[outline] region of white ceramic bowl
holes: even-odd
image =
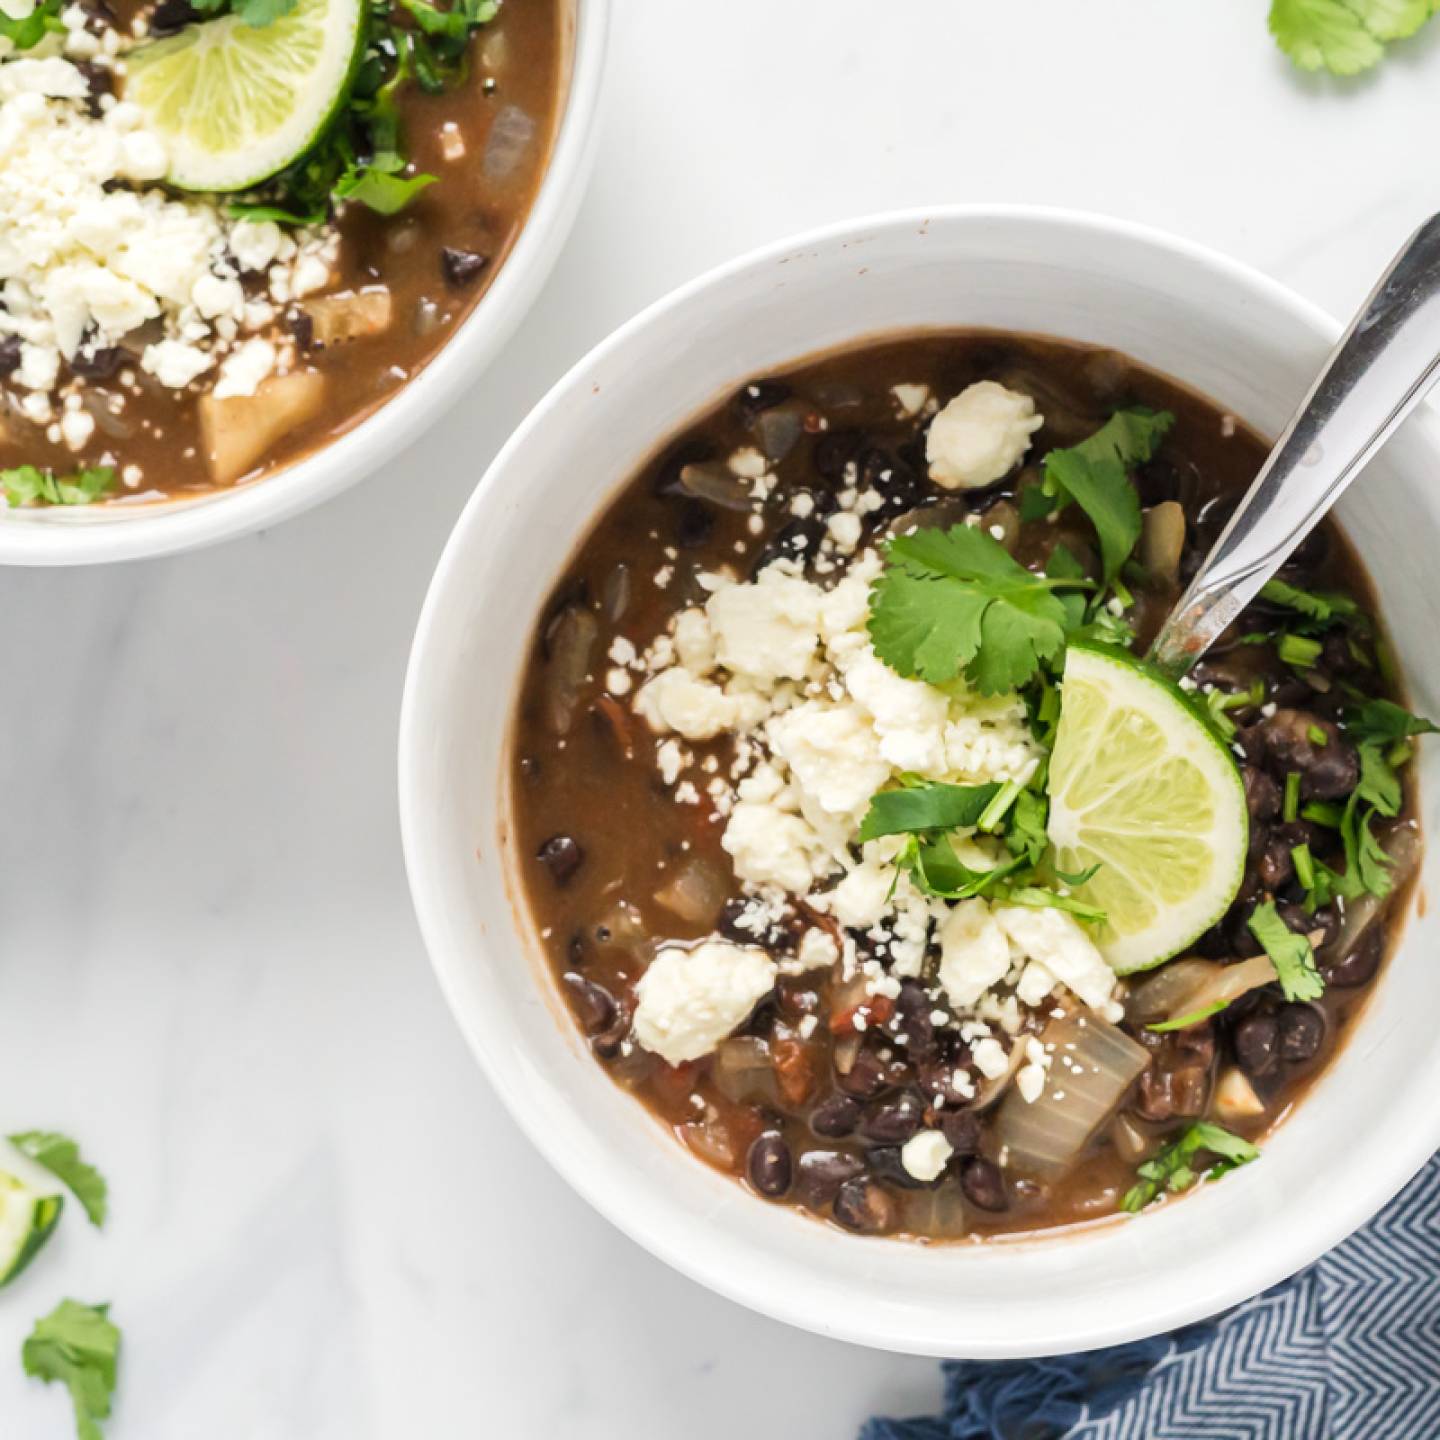
[[[756,1198],[691,1157],[591,1058],[539,958],[528,920],[512,907],[504,818],[507,735],[516,685],[539,608],[568,555],[614,491],[666,435],[743,381],[808,353],[884,331],[973,324],[1044,332],[1112,346],[1189,383],[1271,434],[1282,425],[1339,332],[1332,319],[1260,274],[1172,237],[1103,219],[1056,211],[965,208],[906,213],[833,227],[740,259],[667,297],[614,334],[553,389],[509,442],[467,505],[441,561],[419,624],[404,701],[400,749],[400,804],[407,865],[420,923],[441,984],[469,1043],[516,1120],[563,1175],[619,1227],[681,1271],[746,1305],[821,1333],[896,1350],[984,1358],[1063,1352],[1160,1332],[1223,1309],[1305,1266],[1373,1214],[1440,1145],[1440,1047],[1433,1042],[1440,997],[1440,914],[1411,919],[1404,942],[1349,1044],[1256,1163],[1162,1211],[1062,1238],[947,1248],[852,1236]],[[1367,560],[1420,708],[1440,708],[1440,591],[1433,574],[1440,529],[1440,431],[1426,412],[1401,431],[1342,507],[1342,520]],[[1439,845],[1427,855],[1423,885],[1435,885]],[[1426,770],[1440,761],[1427,741]]]
[[[609,0],[564,0],[562,7],[562,110],[548,165],[524,227],[494,282],[433,360],[384,406],[332,443],[262,481],[197,497],[136,507],[40,508],[0,513],[0,564],[39,565],[93,564],[167,554],[198,548],[275,524],[333,496],[373,472],[421,434],[477,381],[511,336],[543,286],[571,229],[591,168],[597,135],[596,117],[608,31]]]

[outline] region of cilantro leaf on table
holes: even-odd
[[[923,530],[894,538],[885,546],[886,568],[871,586],[868,629],[878,657],[899,674],[942,686],[963,674],[982,694],[991,695],[1018,688],[1034,676],[1043,661],[1056,658],[1064,647],[1067,611],[1053,589],[1086,584],[1077,580],[1044,578],[1025,569],[997,542],[981,530],[961,524],[946,531]]]
[[[89,1306],[66,1298],[50,1314],[38,1320],[22,1347],[22,1362],[25,1374],[48,1383],[63,1382],[72,1399],[78,1440],[103,1440],[98,1421],[109,1417],[116,1383],[120,1332],[108,1317],[108,1305]]]
[[[1117,575],[1140,538],[1142,523],[1138,493],[1128,477],[1131,469],[1149,459],[1173,423],[1173,414],[1136,407],[1115,412],[1097,432],[1074,446],[1049,452],[1044,459],[1045,490],[1055,496],[1061,508],[1071,500],[1078,504],[1094,525],[1101,550],[1103,578],[1107,584]]]
[[[887,835],[949,830],[975,826],[1001,786],[993,782],[976,786],[962,786],[940,782],[917,780],[900,788],[878,792],[873,797],[856,838],[859,844]]]
[[[1260,1152],[1253,1143],[1212,1122],[1201,1121],[1193,1124],[1137,1169],[1137,1182],[1121,1199],[1121,1208],[1128,1213],[1137,1213],[1165,1192],[1178,1193],[1191,1187],[1201,1175],[1213,1180],[1259,1158]],[[1211,1164],[1197,1168],[1194,1163],[1202,1153],[1212,1156]]]
[[[1248,927],[1274,964],[1279,982],[1286,999],[1290,1001],[1308,1001],[1318,999],[1325,989],[1324,981],[1315,963],[1312,947],[1307,936],[1292,932],[1281,918],[1273,901],[1268,901],[1256,907],[1248,921]]]
[[[7,502],[12,508],[33,504],[82,505],[91,503],[114,487],[116,472],[111,466],[90,467],[67,476],[56,476],[51,472],[29,464],[0,471],[0,486]]]
[[[50,1172],[67,1187],[79,1202],[93,1225],[99,1227],[105,1222],[107,1206],[107,1184],[99,1172],[82,1158],[77,1143],[64,1135],[52,1132],[25,1132],[8,1136],[9,1141],[26,1156]]]
[[[1282,50],[1301,69],[1309,71],[1324,69],[1341,76],[1352,76],[1372,67],[1383,57],[1385,43],[1414,35],[1440,7],[1432,0],[1272,0],[1268,28]]]

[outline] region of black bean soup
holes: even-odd
[[[1141,654],[1261,464],[1266,442],[1205,399],[1113,352],[1037,336],[965,331],[886,340],[823,356],[755,380],[685,428],[616,495],[565,570],[538,627],[514,722],[513,841],[530,910],[577,1021],[599,1062],[698,1157],[760,1194],[853,1230],[935,1240],[1035,1232],[1097,1219],[1179,1190],[1174,1157],[1190,1155],[1199,1174],[1220,1154],[1204,1142],[1216,1125],[1245,1148],[1284,1115],[1335,1052],[1380,969],[1404,903],[1419,843],[1407,800],[1368,820],[1388,880],[1342,899],[1315,879],[1360,869],[1344,825],[1361,776],[1361,744],[1348,719],[1357,703],[1399,696],[1367,580],[1343,535],[1327,521],[1282,570],[1283,583],[1330,599],[1324,620],[1269,597],[1252,604],[1193,674],[1193,691],[1236,756],[1251,819],[1243,883],[1224,917],[1167,966],[1118,983],[1111,1033],[1133,1062],[1099,1122],[1064,1167],[1027,1169],[1006,1145],[1007,1108],[1019,1109],[1017,1061],[1060,1015],[1053,998],[996,1001],[991,1028],[1012,1061],[999,1074],[936,983],[938,942],[932,929],[907,967],[887,961],[884,946],[793,892],[758,909],[723,844],[736,764],[741,719],[675,747],[669,762],[638,698],[656,666],[655,643],[679,613],[707,604],[717,571],[743,582],[778,564],[828,591],[864,551],[915,527],[978,522],[1024,566],[1038,571],[1061,543],[1096,574],[1096,535],[1080,505],[1041,515],[1026,497],[1042,488],[1043,457],[1095,434],[1117,410],[1140,405],[1175,417],[1152,456],[1129,472],[1146,520],[1120,612]],[[660,949],[716,943],[767,956],[731,1030],[703,1054],[672,1064],[642,1042],[636,989]],[[948,490],[928,478],[927,429],[946,402],[982,380],[1029,399],[1042,421],[1021,461],[995,482]],[[1300,1000],[1252,977],[1262,946],[1247,921],[1264,905],[1310,944],[1324,993]],[[1160,983],[1177,993],[1222,996],[1172,1027],[1153,1028]],[[1384,753],[1402,775],[1410,742],[1400,738]],[[871,984],[839,958],[842,947],[865,964]],[[910,1142],[930,1135],[928,1163]]]

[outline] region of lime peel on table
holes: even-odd
[[[1107,914],[1095,938],[1108,963],[1120,975],[1148,969],[1181,952],[1226,913],[1243,878],[1248,842],[1248,813],[1241,774],[1231,755],[1180,688],[1128,653],[1099,645],[1074,644],[1067,653],[1061,691],[1061,713],[1049,770],[1050,834],[1057,866],[1068,873],[1100,868],[1074,892]]]
[[[63,1196],[57,1193],[44,1193],[14,1175],[0,1170],[0,1288],[7,1284],[21,1273],[43,1246],[58,1222],[64,1206]]]
[[[136,47],[128,56],[125,98],[143,110],[148,127],[166,144],[170,159],[167,181],[181,189],[227,193],[250,189],[283,169],[315,145],[345,101],[364,45],[364,10],[360,0],[300,0],[292,11],[258,27],[233,14],[186,26],[180,33]]]

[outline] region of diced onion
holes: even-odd
[[[713,923],[726,899],[729,887],[729,877],[712,861],[697,856],[687,861],[668,883],[654,894],[656,901],[681,919],[696,925]]]
[[[768,1044],[758,1037],[738,1036],[723,1041],[717,1049],[714,1064],[714,1080],[721,1094],[734,1103],[761,1103],[773,1105],[777,1103],[776,1073]]]
[[[1179,566],[1185,540],[1185,522],[1183,508],[1176,501],[1165,501],[1143,511],[1140,549],[1141,563],[1154,578],[1172,583],[1178,580]]]
[[[1052,1019],[1040,1039],[1053,1059],[1045,1090],[1037,1100],[1028,1103],[1017,1090],[1012,1089],[997,1113],[995,1140],[1007,1149],[1012,1169],[1050,1179],[1067,1171],[1079,1158],[1094,1134],[1116,1111],[1129,1087],[1150,1062],[1146,1051],[1117,1028],[1093,1015]]]
[[[1228,1004],[1254,989],[1272,982],[1277,978],[1273,962],[1265,954],[1230,965],[1194,958],[1172,961],[1139,984],[1126,1001],[1127,1016],[1138,1023],[1157,1023],[1176,1019]]]

